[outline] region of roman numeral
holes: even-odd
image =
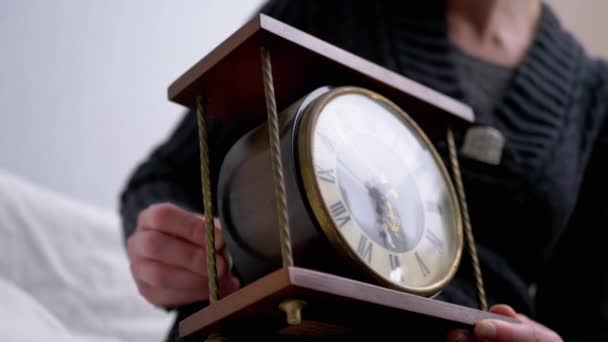
[[[425,277],[430,274],[430,271],[423,261],[418,252],[415,252],[415,254],[416,260],[423,276]]]
[[[369,241],[365,235],[361,235],[357,249],[357,253],[364,259],[369,263],[371,263],[372,254],[372,250],[373,244]]]
[[[319,178],[320,179],[326,182],[333,184],[335,184],[335,180],[334,169],[323,169],[319,167],[317,167],[317,174]]]
[[[426,231],[426,235],[425,236],[437,251],[441,254],[443,253],[444,245],[442,240],[434,234],[431,230],[427,229]]]
[[[350,217],[342,201],[339,201],[329,206],[330,212],[335,221],[337,221],[340,228],[350,221]]]
[[[400,262],[397,256],[392,254],[389,254],[389,257],[391,270],[394,270],[400,268]]]

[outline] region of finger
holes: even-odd
[[[208,278],[187,271],[182,269],[166,265],[159,262],[148,259],[138,258],[131,265],[131,271],[135,279],[156,288],[179,290],[192,290],[206,288],[208,283]]]
[[[498,304],[493,306],[489,309],[489,313],[490,312],[501,315],[515,318],[517,314],[516,313],[514,309],[507,305],[503,304]]]
[[[223,277],[219,279],[220,287],[220,296],[223,297],[228,295],[239,289],[241,284],[239,280],[232,273],[228,272],[223,276]]]
[[[205,248],[164,233],[152,230],[144,230],[136,233],[128,240],[128,247],[130,258],[136,257],[140,257],[157,261],[167,265],[185,269],[204,277],[207,277],[207,254]],[[223,256],[216,255],[216,269],[219,277],[226,273],[227,266]]]
[[[474,328],[474,334],[477,338],[494,342],[536,342],[535,332],[531,325],[523,324],[514,324],[496,320],[481,320]]]
[[[539,341],[564,341],[556,332],[541,324],[533,320],[522,314],[517,314],[516,317],[525,324],[532,326]]]
[[[168,307],[171,306],[178,306],[208,299],[208,294],[206,288],[202,289],[182,290],[173,290],[154,287],[144,282],[138,282],[137,285],[140,293],[146,300],[158,306]]]
[[[138,218],[138,228],[156,230],[172,235],[176,236],[201,246],[205,246],[206,237],[205,222],[202,216],[183,209],[170,203],[153,204],[141,212]],[[224,240],[217,220],[215,220],[215,249],[221,249],[224,245]]]
[[[183,209],[170,203],[162,203],[151,205],[140,213],[138,220],[138,228],[157,230],[173,235],[177,236],[193,243],[205,246],[206,236],[205,221],[203,216]],[[214,219],[215,229],[215,248],[219,250],[224,247],[224,242],[223,235],[220,231],[219,220]]]

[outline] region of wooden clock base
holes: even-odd
[[[200,341],[209,334],[218,332],[231,340],[270,338],[274,340],[319,340],[325,338],[338,339],[342,338],[363,337],[401,336],[409,340],[442,341],[449,329],[472,326],[481,319],[492,318],[515,322],[514,319],[470,308],[409,294],[362,282],[312,270],[294,267],[280,269],[225,297],[180,322],[179,330],[182,337]],[[291,299],[304,301],[300,324],[288,325],[286,313],[279,308],[280,303]]]

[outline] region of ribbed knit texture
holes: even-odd
[[[608,221],[608,208],[604,199],[608,191],[606,158],[608,150],[605,125],[608,73],[605,63],[591,59],[582,48],[563,28],[549,7],[544,6],[536,37],[523,62],[515,69],[511,83],[493,112],[476,111],[476,125],[490,125],[500,130],[507,139],[501,165],[493,166],[460,155],[461,166],[489,304],[506,303],[548,325],[567,337],[575,336],[595,341],[608,340],[608,272],[603,231]],[[270,2],[263,8],[263,12],[333,44],[466,103],[475,103],[459,78],[452,56],[453,48],[447,37],[447,29],[443,1],[412,2],[393,0],[377,1],[347,0],[283,0]],[[174,133],[135,170],[121,197],[121,209],[126,237],[133,233],[138,213],[152,203],[170,201],[195,211],[201,211],[199,163],[195,116],[189,112]],[[468,306],[476,306],[475,291],[469,259],[464,255],[457,278],[436,298]],[[229,148],[244,131],[218,123],[210,125],[210,147],[214,186],[222,159]],[[446,143],[439,140],[436,147],[447,162]],[[455,131],[456,141],[460,146],[466,130]],[[538,296],[531,296],[529,289],[533,286]]]

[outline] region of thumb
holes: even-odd
[[[481,320],[474,328],[474,334],[478,339],[491,341],[494,342],[537,342],[534,330],[531,326],[521,323],[510,323],[498,320]]]
[[[493,306],[489,309],[489,313],[490,312],[497,314],[514,318],[517,317],[517,314],[513,308],[508,305],[502,304],[498,304]]]

